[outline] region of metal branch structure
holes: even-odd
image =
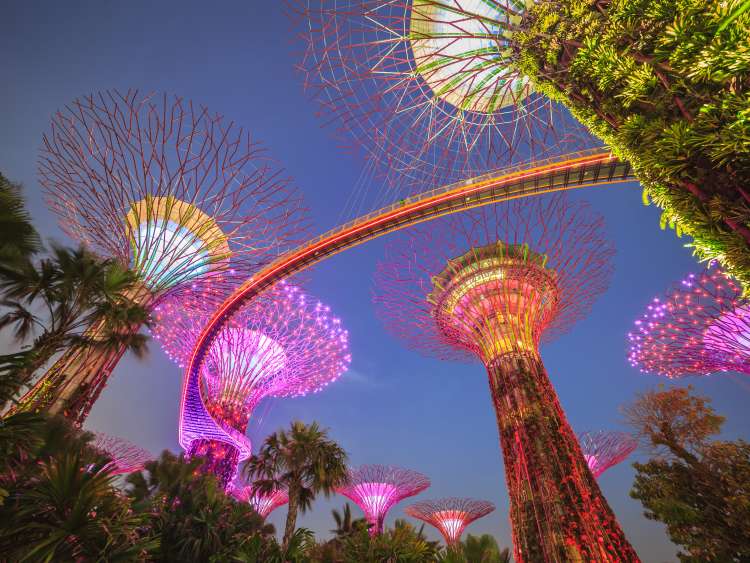
[[[288,502],[288,492],[282,489],[276,490],[269,494],[264,494],[254,490],[252,485],[243,485],[239,486],[231,486],[230,491],[239,502],[248,502],[258,514],[264,519],[273,511]]]
[[[333,124],[346,141],[361,147],[366,156],[378,162],[391,180],[419,186],[443,183],[482,173],[496,167],[600,145],[563,107],[536,92],[528,79],[513,68],[512,34],[526,11],[522,0],[299,0],[291,4],[304,50],[300,64],[307,92],[318,102],[323,120]]]
[[[742,287],[727,275],[717,266],[712,266],[698,274],[690,274],[685,280],[669,289],[664,299],[654,298],[643,315],[635,323],[634,329],[628,334],[629,346],[628,359],[632,366],[644,373],[651,373],[672,378],[691,375],[707,375],[718,372],[734,371],[750,375],[750,305],[742,296]]]
[[[282,281],[272,289],[248,303],[219,333],[209,353],[200,381],[200,396],[210,418],[181,434],[180,442],[190,457],[202,456],[207,458],[205,469],[214,472],[225,487],[233,480],[239,462],[251,454],[249,440],[244,436],[252,413],[260,401],[267,397],[290,397],[316,393],[338,378],[347,370],[351,360],[348,343],[348,334],[338,318],[331,315],[329,308],[297,287]],[[161,302],[154,310],[155,325],[152,332],[170,358],[183,368],[211,311],[205,308],[205,293],[198,292],[191,297],[184,294]],[[204,430],[212,428],[213,421],[231,431],[232,435],[218,440]]]
[[[476,520],[489,514],[495,510],[495,505],[488,501],[465,498],[450,497],[446,498],[419,502],[409,506],[405,510],[406,514],[430,524],[439,530],[448,546],[454,546],[458,544],[466,527]]]
[[[331,256],[386,234],[453,213],[498,202],[531,197],[558,191],[628,182],[635,178],[629,163],[620,161],[611,154],[600,150],[589,150],[542,162],[537,162],[531,167],[519,165],[487,173],[481,176],[423,192],[334,228],[288,252],[255,274],[234,291],[213,313],[198,338],[186,364],[180,403],[179,434],[181,443],[189,443],[196,434],[209,435],[217,440],[240,440],[245,437],[234,435],[232,430],[221,426],[212,419],[201,399],[201,375],[208,353],[221,330],[248,303],[280,281],[313,266]]]
[[[132,89],[124,93],[107,91],[77,99],[53,116],[50,132],[44,136],[38,173],[50,208],[58,217],[62,230],[103,257],[116,259],[137,272],[143,285],[130,297],[150,309],[167,296],[175,296],[195,286],[208,285],[229,291],[262,266],[305,238],[308,220],[300,198],[275,162],[249,133],[205,108],[177,97],[140,95]],[[21,401],[23,410],[47,410],[82,423],[124,351],[124,346],[107,347],[85,346],[68,350]],[[86,335],[96,343],[102,327],[91,326]],[[130,327],[134,334],[139,326]]]
[[[93,432],[94,438],[91,444],[95,449],[111,459],[110,469],[113,475],[127,474],[142,470],[147,462],[153,459],[154,456],[149,452],[124,439],[100,432]]]
[[[595,432],[584,432],[579,435],[579,440],[583,454],[593,475],[597,478],[608,469],[622,462],[638,448],[638,442],[636,438],[628,433],[612,431],[597,431]]]
[[[601,492],[560,405],[539,354],[539,343],[561,334],[589,312],[596,297],[605,290],[611,277],[614,248],[604,235],[603,219],[583,203],[575,203],[561,195],[497,204],[431,222],[409,232],[386,247],[386,258],[379,263],[375,276],[374,302],[386,328],[416,350],[442,359],[461,360],[480,359],[486,367],[499,430],[511,506],[516,561],[634,561],[638,560]]]
[[[377,535],[383,532],[385,518],[390,508],[404,499],[418,494],[430,486],[430,480],[424,475],[415,471],[393,466],[379,465],[364,465],[357,468],[349,468],[349,477],[346,485],[336,489],[336,492],[346,496],[359,506],[365,514],[367,521],[371,524],[370,531],[371,535]]]

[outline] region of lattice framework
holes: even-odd
[[[347,370],[351,360],[348,344],[348,334],[339,319],[331,314],[330,308],[297,287],[282,281],[276,286],[245,305],[223,328],[209,352],[201,377],[201,396],[210,416],[224,428],[233,431],[235,437],[217,441],[197,427],[181,444],[193,455],[204,455],[220,465],[215,468],[225,486],[232,481],[238,462],[250,455],[249,441],[244,435],[252,413],[260,401],[267,397],[294,397],[318,392],[337,379]],[[202,292],[189,297],[185,294],[178,299],[166,299],[156,307],[154,315],[156,322],[152,332],[170,358],[182,368],[188,359],[197,339],[212,311],[206,310]]]
[[[111,459],[110,465],[113,475],[127,474],[142,470],[147,462],[154,458],[151,453],[127,440],[101,432],[94,432],[94,438],[91,444],[94,448],[98,450]]]
[[[539,343],[562,333],[586,314],[611,277],[613,248],[604,235],[602,218],[582,203],[573,203],[560,195],[549,198],[510,202],[482,208],[427,224],[387,246],[385,259],[378,264],[374,301],[387,329],[423,353],[445,359],[481,359],[487,369],[504,458],[514,536],[515,558],[517,562],[543,560],[638,561],[637,556],[625,537],[592,474],[562,409],[539,354]]]
[[[669,289],[663,298],[654,298],[628,335],[629,344],[628,359],[632,366],[645,373],[652,373],[672,378],[690,375],[707,375],[718,372],[733,371],[750,374],[750,306],[742,296],[741,286],[727,275],[717,266],[712,266],[698,274],[691,274],[683,281]]]
[[[494,504],[488,501],[465,498],[450,497],[441,499],[418,502],[407,507],[405,511],[408,515],[428,523],[438,529],[443,536],[447,545],[452,546],[459,542],[466,527],[476,520],[485,516],[495,510]]]
[[[139,94],[135,89],[125,92],[107,91],[77,99],[53,116],[50,132],[45,135],[39,166],[40,180],[50,209],[58,216],[62,230],[103,257],[116,259],[137,272],[143,281],[140,290],[130,297],[150,309],[166,296],[174,297],[191,288],[208,285],[225,294],[288,247],[304,240],[307,230],[306,214],[299,196],[274,161],[248,132],[209,110],[177,97]],[[102,352],[83,347],[68,351],[21,401],[24,409],[63,413],[81,424],[125,349]],[[87,335],[96,340],[99,327],[90,327]],[[141,327],[132,326],[133,334]]]
[[[430,486],[430,480],[424,475],[415,471],[394,466],[380,465],[365,465],[349,469],[349,478],[346,485],[335,490],[339,493],[345,495],[358,505],[364,512],[367,520],[371,525],[370,532],[374,535],[382,533],[386,515],[393,506],[404,499],[418,494]]]
[[[628,433],[613,431],[600,431],[593,432],[584,432],[579,435],[579,440],[583,454],[594,476],[598,478],[605,471],[627,459],[638,447],[638,442],[636,438]]]
[[[307,90],[320,105],[320,114],[350,143],[361,146],[367,156],[378,162],[394,182],[408,186],[455,181],[510,163],[535,159],[599,144],[562,107],[533,91],[530,82],[513,68],[512,34],[524,14],[524,3],[517,0],[401,0],[384,2],[377,0],[299,0],[291,5],[305,50],[300,65]]]

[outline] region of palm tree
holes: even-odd
[[[0,264],[29,258],[33,254],[39,251],[41,247],[40,237],[32,225],[29,214],[26,210],[19,186],[11,183],[0,173]]]
[[[319,428],[318,424],[314,422],[308,426],[299,421],[295,421],[288,432],[282,430],[266,438],[258,454],[252,457],[245,467],[245,472],[249,480],[254,481],[254,488],[261,493],[270,494],[274,489],[287,488],[289,498],[288,509],[282,545],[284,553],[288,549],[290,539],[295,530],[298,511],[305,513],[310,507],[316,495],[322,491],[328,497],[335,488],[345,484],[347,477],[347,454],[339,445],[328,439],[327,431]]]
[[[86,450],[80,451],[74,449],[65,454],[47,459],[40,464],[40,475],[21,485],[20,489],[13,492],[12,501],[3,506],[0,528],[0,551],[14,561],[76,561],[83,560],[130,561],[139,559],[143,554],[158,545],[158,539],[142,540],[138,529],[144,522],[144,518],[132,512],[127,501],[113,486],[114,478],[105,460],[90,456]]]
[[[161,540],[156,560],[169,561],[228,561],[237,555],[244,553],[248,558],[252,551],[264,552],[270,542],[270,538],[275,531],[271,524],[266,524],[248,503],[241,503],[226,495],[213,475],[200,472],[201,459],[187,460],[165,450],[160,458],[146,464],[145,471],[132,474],[126,479],[129,485],[128,493],[135,509],[148,515],[151,534]]]
[[[480,563],[510,563],[510,552],[507,547],[501,551],[495,538],[489,534],[484,534],[480,536],[475,536],[470,533],[462,543],[462,550],[466,561]]]
[[[147,336],[133,333],[128,328],[144,322],[149,318],[147,311],[127,296],[138,288],[138,279],[133,272],[124,268],[117,261],[100,259],[83,248],[72,250],[53,245],[50,256],[36,263],[30,260],[21,260],[12,264],[0,266],[0,304],[6,311],[0,318],[0,329],[11,327],[16,341],[23,342],[38,332],[29,348],[21,352],[0,357],[0,379],[6,383],[0,386],[0,409],[9,399],[8,393],[12,390],[17,393],[20,385],[28,384],[36,373],[58,352],[72,346],[86,346],[109,350],[124,343],[139,357],[145,355]],[[87,336],[85,329],[92,326],[100,326],[95,339]]]
[[[336,524],[336,528],[330,531],[336,534],[336,538],[342,538],[350,535],[355,531],[362,528],[367,529],[369,526],[365,519],[361,518],[354,520],[352,518],[350,504],[346,502],[341,513],[335,509],[332,510],[332,515]]]

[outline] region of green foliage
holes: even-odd
[[[347,456],[345,451],[327,436],[327,431],[323,430],[314,422],[308,426],[299,421],[294,421],[289,431],[282,430],[266,438],[257,455],[253,456],[245,466],[245,471],[249,480],[254,481],[255,488],[262,493],[268,494],[279,488],[287,488],[289,499],[287,517],[283,539],[283,546],[286,551],[295,529],[298,509],[303,512],[309,509],[316,495],[321,492],[327,496],[331,494],[335,488],[345,483],[347,476]]]
[[[132,512],[128,502],[113,486],[114,478],[109,472],[108,459],[87,445],[91,435],[74,429],[65,419],[48,419],[35,414],[21,413],[5,418],[0,426],[0,487],[8,494],[0,509],[0,553],[14,561],[132,561],[141,559],[158,544],[158,538],[144,539],[139,532],[145,518]]]
[[[25,208],[24,202],[20,192],[20,187],[8,181],[4,176],[0,173],[0,263],[6,263],[29,258],[33,254],[39,251],[41,244],[40,237],[32,225],[29,215]]]
[[[541,0],[532,5],[513,36],[519,68],[532,78],[537,90],[568,106],[576,117],[610,146],[617,155],[631,162],[650,200],[664,210],[663,222],[691,236],[693,251],[700,260],[716,259],[749,290],[750,284],[750,139],[750,16],[747,0]]]
[[[495,538],[487,533],[480,536],[475,536],[469,533],[466,538],[462,543],[462,550],[466,561],[473,563],[510,563],[511,558],[510,551],[507,547],[501,551]]]
[[[644,464],[635,463],[636,477],[631,496],[643,502],[646,517],[665,523],[671,540],[684,549],[678,555],[683,562],[711,561],[750,561],[750,486],[750,444],[743,441],[711,441],[710,437],[718,434],[724,421],[711,407],[707,398],[692,395],[691,388],[661,388],[638,396],[635,402],[626,409],[627,418],[639,435],[644,445],[655,457]]]
[[[144,472],[128,475],[129,495],[136,510],[146,515],[150,536],[161,539],[160,549],[152,556],[156,561],[230,561],[234,556],[251,561],[253,556],[265,556],[269,546],[268,538],[274,531],[273,526],[264,524],[262,518],[246,503],[239,503],[225,494],[214,477],[198,471],[202,460],[185,461],[183,457],[164,451],[159,459],[148,463]]]
[[[36,335],[29,347],[22,351],[0,357],[0,407],[13,397],[56,353],[67,348],[84,346],[108,349],[125,345],[139,357],[145,355],[147,336],[133,333],[130,328],[148,322],[148,310],[128,297],[139,289],[139,281],[134,273],[113,260],[102,260],[82,248],[73,250],[53,245],[48,256],[36,262],[26,258],[0,266],[0,308],[0,329],[12,329],[16,340],[23,343]],[[85,330],[97,325],[96,338],[90,337]]]
[[[393,528],[385,529],[381,535],[373,536],[369,533],[366,521],[356,520],[350,530],[327,542],[311,547],[308,552],[310,561],[317,563],[340,563],[356,561],[363,563],[424,563],[437,561],[439,551],[437,544],[426,539],[422,527],[418,530],[404,520],[397,520]]]

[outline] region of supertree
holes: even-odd
[[[129,298],[150,310],[167,296],[175,298],[188,288],[232,288],[303,236],[307,229],[306,216],[299,197],[276,165],[249,133],[204,108],[176,97],[139,95],[137,91],[106,91],[79,99],[54,115],[40,155],[39,175],[49,206],[58,217],[62,230],[101,256],[115,259],[136,272],[142,282]],[[90,343],[67,350],[21,401],[21,409],[62,413],[81,424],[125,350],[125,346],[95,346],[101,326],[91,326],[85,335]],[[133,335],[141,327],[131,326]]]
[[[579,440],[583,454],[594,476],[598,477],[607,470],[625,460],[638,446],[638,440],[628,433],[612,431],[598,431],[596,432],[584,432],[579,435]]]
[[[318,103],[325,120],[337,124],[337,129],[402,182],[411,180],[417,185],[458,180],[518,161],[599,145],[563,108],[535,91],[530,81],[513,67],[512,35],[526,10],[524,0],[298,0],[290,4],[299,26],[304,51],[300,65],[307,90]]]
[[[330,309],[295,286],[283,281],[244,306],[222,329],[208,353],[201,378],[202,386],[201,395],[210,415],[224,427],[244,436],[253,410],[263,398],[299,396],[317,392],[339,377],[347,370],[351,360],[348,345],[348,334],[339,320],[331,315]],[[154,309],[155,326],[152,332],[170,358],[183,368],[191,354],[194,344],[210,314],[203,304],[203,293],[191,297],[185,294],[178,297],[165,299]],[[233,442],[198,438],[184,445],[189,457],[202,456],[206,458],[205,469],[216,474],[225,487],[233,481],[239,461],[249,455],[249,448]]]
[[[242,484],[241,485],[233,484],[229,489],[231,493],[238,501],[249,503],[264,520],[267,516],[277,508],[288,502],[288,492],[283,489],[279,489],[275,490],[269,494],[264,494],[254,489],[252,485]]]
[[[471,523],[495,510],[495,506],[491,502],[466,498],[459,498],[452,497],[419,502],[406,507],[405,511],[408,515],[428,523],[437,528],[443,536],[448,546],[455,546],[460,540],[464,530]]]
[[[149,452],[124,439],[100,432],[93,432],[94,438],[91,443],[94,448],[111,459],[111,473],[115,475],[127,474],[142,470],[147,462],[153,459],[153,455]]]
[[[689,375],[706,375],[718,372],[733,371],[750,374],[750,304],[743,298],[741,285],[729,277],[717,266],[711,266],[699,274],[690,274],[685,280],[669,289],[664,299],[654,298],[643,315],[635,323],[634,329],[628,334],[629,344],[628,358],[632,366],[645,373],[652,373],[672,378]]]
[[[638,560],[592,475],[577,440],[563,412],[539,354],[539,344],[560,334],[589,311],[596,297],[606,289],[612,272],[613,247],[604,236],[603,219],[583,203],[573,203],[560,194],[552,197],[509,201],[433,221],[387,246],[386,259],[380,262],[375,276],[375,304],[387,329],[421,352],[443,359],[461,360],[480,359],[486,367],[500,435],[510,499],[516,561],[633,561]]]
[[[357,504],[364,511],[367,521],[371,524],[370,533],[376,535],[382,533],[385,518],[390,508],[404,499],[420,493],[430,486],[430,480],[422,474],[415,471],[393,466],[377,465],[364,465],[357,468],[350,468],[347,484],[337,489],[338,493],[343,494]]]

